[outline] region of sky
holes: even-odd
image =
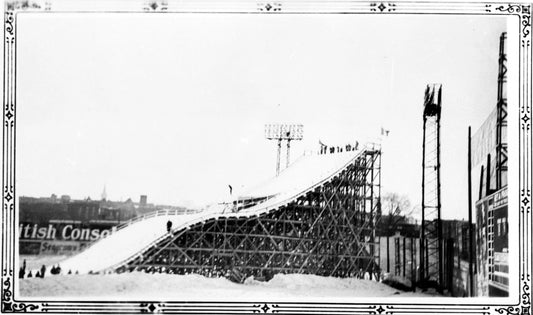
[[[304,140],[292,143],[291,156],[293,161],[307,150],[318,150],[318,140],[333,146],[378,138],[381,127],[391,131],[383,141],[382,192],[394,192],[408,197],[412,205],[421,205],[422,113],[426,83],[443,84],[441,134],[442,214],[444,218],[467,218],[467,134],[469,125],[478,128],[496,105],[499,35],[507,29],[505,17],[468,16],[350,15],[159,14],[29,14],[18,16],[17,35],[17,184],[19,196],[46,196],[67,194],[74,198],[99,199],[105,185],[108,199],[138,201],[140,194],[147,194],[149,202],[193,207],[228,198],[228,183],[237,193],[247,186],[275,175],[276,144],[264,138],[264,125],[268,123],[299,123],[304,125]]]

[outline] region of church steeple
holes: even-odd
[[[102,201],[106,201],[107,199],[106,185],[104,185],[103,191],[101,195],[101,199]]]

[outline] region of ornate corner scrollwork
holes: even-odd
[[[513,4],[508,4],[506,8],[504,5],[494,8],[497,10],[501,12],[506,12],[511,14],[514,13],[521,13],[522,9],[522,7],[521,5]]]
[[[13,101],[12,103],[12,100],[10,103],[5,105],[4,116],[5,114],[6,122],[6,126],[10,124],[12,124],[15,122],[11,119],[14,117],[14,111],[15,113]],[[14,40],[14,37],[13,37],[8,40],[9,45],[10,44],[13,44]]]
[[[531,23],[530,19],[530,15],[529,13],[527,14],[522,14],[522,18],[521,16],[522,22],[521,20],[522,28],[522,32],[523,38],[526,38],[530,33]],[[528,44],[529,47],[529,40],[527,40]]]
[[[143,313],[159,313],[161,312],[161,308],[165,305],[161,303],[154,304],[156,303],[141,303],[140,305],[141,309],[140,312]]]
[[[510,306],[506,308],[496,308],[495,311],[496,311],[500,314],[516,314],[516,315],[520,314],[520,309],[517,307]]]
[[[527,281],[524,281],[524,283],[522,287],[522,304],[527,305],[531,305],[531,292],[529,292],[529,286]]]
[[[394,3],[386,3],[382,2],[380,3],[371,3],[370,6],[370,11],[373,12],[382,12],[391,12],[396,11],[396,4]]]
[[[369,311],[369,314],[393,314],[393,313],[392,309],[395,307],[388,305],[385,306],[381,305],[375,305],[368,308],[372,309]]]
[[[524,114],[521,119],[522,119],[523,123],[526,124],[527,124],[527,122],[531,119],[525,114]]]
[[[9,35],[13,36],[14,27],[13,25],[14,19],[13,12],[7,11],[5,13],[5,30]]]
[[[495,8],[495,10],[502,12],[506,12],[510,14],[515,14],[520,15],[522,28],[522,35],[525,39],[530,33],[531,24],[530,19],[531,13],[531,9],[530,5],[507,4],[507,6],[503,5]],[[529,40],[527,40],[527,44],[529,47]],[[525,45],[525,41],[523,41],[522,45]]]
[[[504,307],[500,308],[497,308],[494,310],[500,314],[513,315],[529,315],[531,307],[530,288],[529,283],[530,279],[530,275],[528,273],[525,278],[523,274],[522,277],[523,282],[522,287],[522,292],[521,296],[520,305]]]
[[[281,7],[282,7],[281,3],[274,2],[272,3],[258,3],[258,11],[263,12],[277,12],[281,11]]]
[[[16,302],[13,299],[13,295],[11,286],[12,270],[10,270],[8,277],[2,278],[2,292],[1,311],[4,313],[11,312],[9,313],[20,312],[24,312],[36,310],[40,307],[36,304]],[[7,270],[4,269],[3,275],[7,274]]]
[[[155,0],[154,1],[150,1],[146,3],[143,9],[145,10],[143,11],[155,11],[153,12],[160,11],[167,11],[168,9],[168,2],[164,0],[163,1]]]
[[[252,310],[252,313],[279,313],[279,310],[276,309],[280,307],[279,306],[278,304],[269,304],[265,303],[263,304],[254,304],[252,307],[257,309]]]
[[[14,198],[14,186],[12,185],[5,185],[4,188],[4,192],[3,194],[5,202],[5,210],[12,210],[14,209],[14,205],[12,202],[12,201]]]
[[[531,302],[530,294],[529,277],[529,273],[527,276],[527,280],[524,281],[522,286],[522,290],[521,301],[523,305],[523,306],[527,306],[529,309]]]
[[[527,196],[526,193],[523,189],[522,194],[524,196],[521,201],[522,203],[521,207],[521,211],[522,213],[526,212],[529,213],[530,209],[529,205],[530,201],[528,198],[529,192],[529,190],[527,191]]]

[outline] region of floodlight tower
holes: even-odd
[[[441,188],[440,175],[440,129],[441,107],[441,92],[442,88],[441,84],[433,84],[427,86],[425,93],[423,117],[423,139],[422,184],[422,218],[420,244],[420,281],[422,286],[436,286],[439,290],[442,283],[443,277],[442,236],[441,213],[441,205],[440,192]]]
[[[277,140],[278,144],[277,149],[278,150],[277,154],[276,175],[279,175],[280,169],[280,161],[282,141],[285,140],[287,141],[287,146],[286,167],[288,167],[290,160],[290,142],[293,140],[303,140],[303,125],[299,124],[265,124],[265,135],[266,139],[271,140]]]

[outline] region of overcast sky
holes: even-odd
[[[499,35],[507,29],[504,17],[466,16],[352,15],[110,14],[30,14],[18,16],[17,155],[18,195],[41,196],[68,194],[75,198],[99,198],[105,184],[111,200],[139,199],[140,194],[147,194],[149,202],[191,206],[224,199],[230,183],[238,191],[242,185],[252,184],[275,174],[276,144],[264,139],[264,123],[293,122],[304,124],[304,141],[293,143],[293,160],[305,150],[317,150],[319,140],[330,145],[340,145],[357,140],[377,137],[381,126],[391,131],[384,144],[382,179],[383,191],[406,194],[414,205],[419,205],[421,197],[422,111],[425,86],[429,83],[443,83],[442,138],[442,213],[444,218],[467,218],[466,144],[468,124],[477,129],[496,104]]]

